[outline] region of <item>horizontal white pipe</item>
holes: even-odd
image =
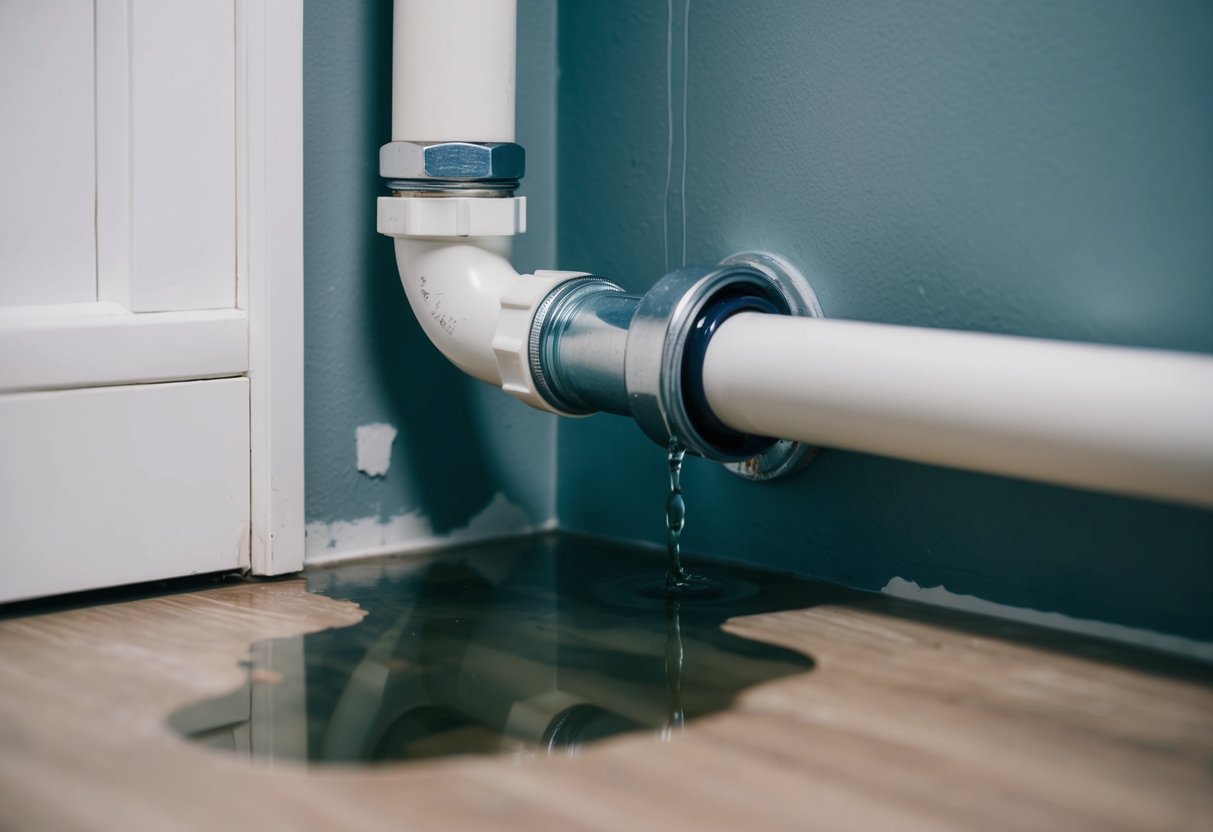
[[[726,321],[710,342],[703,368],[708,405],[723,422],[740,431],[929,463],[1098,490],[1213,507],[1213,356],[854,322],[741,313]]]
[[[515,80],[516,0],[395,0],[394,12],[392,141],[430,142],[434,141],[511,142],[515,140]]]

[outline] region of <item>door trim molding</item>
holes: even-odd
[[[251,528],[250,557],[252,574],[275,575],[301,570],[304,556],[303,317],[303,93],[302,84],[303,0],[237,0],[237,306],[247,310],[249,326]]]
[[[134,314],[118,303],[104,302],[5,308],[0,311],[0,393],[8,393],[225,377],[245,374],[248,367],[248,321],[245,311],[232,309]]]

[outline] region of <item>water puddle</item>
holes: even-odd
[[[575,753],[590,741],[628,731],[648,732],[658,741],[673,739],[687,722],[726,708],[739,691],[762,682],[811,670],[813,661],[802,654],[729,635],[720,628],[728,617],[810,606],[839,598],[840,590],[769,573],[708,563],[694,565],[717,588],[712,593],[667,595],[645,589],[661,586],[662,552],[563,536],[546,536],[442,552],[425,558],[386,559],[309,572],[309,590],[359,604],[368,614],[359,625],[252,645],[246,683],[234,693],[185,708],[172,716],[171,726],[191,739],[261,760],[287,759],[339,763],[407,760],[466,753],[502,753],[520,756]]]

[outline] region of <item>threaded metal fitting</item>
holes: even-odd
[[[481,143],[452,141],[448,142],[392,142],[380,148],[380,175],[389,180],[388,186],[392,191],[434,195],[440,195],[448,192],[466,197],[468,191],[484,191],[486,196],[515,191],[525,171],[525,150],[516,143]]]

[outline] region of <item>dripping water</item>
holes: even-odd
[[[669,492],[666,505],[667,547],[667,570],[665,580],[665,588],[667,592],[676,592],[690,584],[692,577],[681,564],[681,537],[685,522],[686,511],[681,482],[681,474],[686,448],[675,438],[670,438],[667,449],[667,457],[669,477]]]
[[[719,599],[744,591],[742,587],[723,581],[690,573],[682,564],[681,549],[681,539],[685,527],[686,507],[681,478],[686,449],[678,439],[671,437],[667,446],[667,463],[669,479],[669,488],[666,505],[667,546],[666,573],[664,580],[659,586],[651,584],[639,589],[640,593],[654,598],[665,597],[667,605],[674,602],[675,620],[677,616],[677,601]]]

